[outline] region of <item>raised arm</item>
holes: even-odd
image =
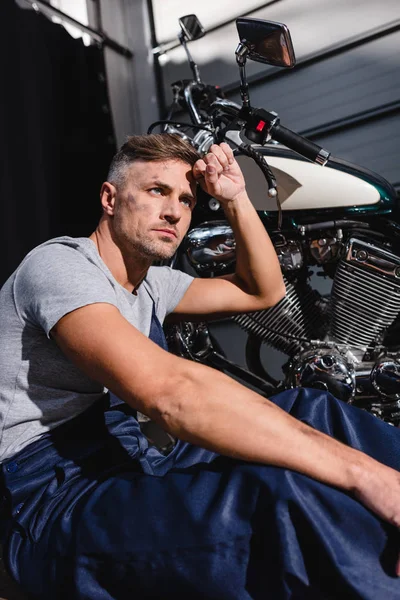
[[[226,216],[234,232],[236,243],[236,269],[233,275],[210,279],[196,279],[192,284],[174,312],[175,317],[203,315],[226,315],[263,309],[274,305],[285,296],[285,287],[276,253],[268,235],[246,192],[244,177],[231,149],[226,143],[211,146],[210,151],[202,160],[197,161],[193,168],[194,176],[205,190],[221,202]]]
[[[52,330],[51,334],[64,353],[89,376],[105,385],[129,404],[152,418],[173,435],[181,439],[232,457],[293,469],[323,482],[351,492],[380,516],[396,526],[400,527],[400,477],[399,473],[317,431],[290,416],[275,405],[221,373],[202,365],[179,358],[164,351],[128,323],[113,305],[98,303],[74,310],[62,318]]]

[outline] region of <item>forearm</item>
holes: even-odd
[[[263,307],[274,305],[285,295],[285,288],[278,259],[273,245],[264,226],[246,193],[244,191],[242,195],[224,206],[226,216],[234,232],[236,243],[236,265],[235,274],[243,286],[246,292],[259,298]]]
[[[158,418],[171,434],[183,440],[238,459],[273,465],[294,470],[331,485],[350,491],[354,489],[357,469],[366,470],[384,468],[372,459],[311,428],[290,416],[274,404],[222,374],[201,365],[189,363],[186,376],[174,385],[174,392],[159,413]]]

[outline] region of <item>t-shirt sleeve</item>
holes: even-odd
[[[87,305],[97,303],[108,303],[117,306],[116,295],[112,285],[100,268],[75,249],[59,244],[54,244],[38,249],[25,259],[17,271],[14,283],[14,298],[16,309],[20,318],[23,322],[43,329],[47,336],[56,323],[64,316],[72,311]]]
[[[165,266],[160,267],[151,267],[148,274],[147,281],[150,287],[150,291],[153,297],[156,301],[158,317],[162,320],[176,308],[192,282],[194,278],[184,272]]]

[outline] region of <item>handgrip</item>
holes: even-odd
[[[329,158],[330,153],[324,149],[298,134],[277,123],[272,126],[269,133],[273,139],[283,144],[289,148],[297,152],[308,159],[321,165],[325,165]]]

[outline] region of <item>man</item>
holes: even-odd
[[[399,432],[358,410],[313,391],[288,392],[271,403],[221,373],[166,353],[160,323],[164,318],[193,320],[267,308],[283,298],[284,287],[275,251],[245,191],[244,178],[228,144],[214,145],[203,159],[177,136],[163,134],[131,137],[116,156],[101,190],[102,218],[90,238],[52,240],[33,250],[4,286],[0,294],[2,431],[1,454],[5,503],[3,518],[6,561],[13,575],[34,598],[102,599],[149,598],[359,598],[398,597],[400,586],[394,575],[400,513]],[[210,280],[195,279],[166,267],[151,267],[153,261],[172,257],[187,230],[196,200],[196,184],[220,201],[236,237],[237,257],[235,274]],[[133,416],[136,409],[149,416],[180,441],[166,458],[146,443]],[[372,454],[390,467],[304,424],[310,422]],[[107,403],[107,389],[122,401],[111,409]],[[71,189],[71,210],[79,210],[78,190]],[[278,404],[300,418],[289,416]]]

